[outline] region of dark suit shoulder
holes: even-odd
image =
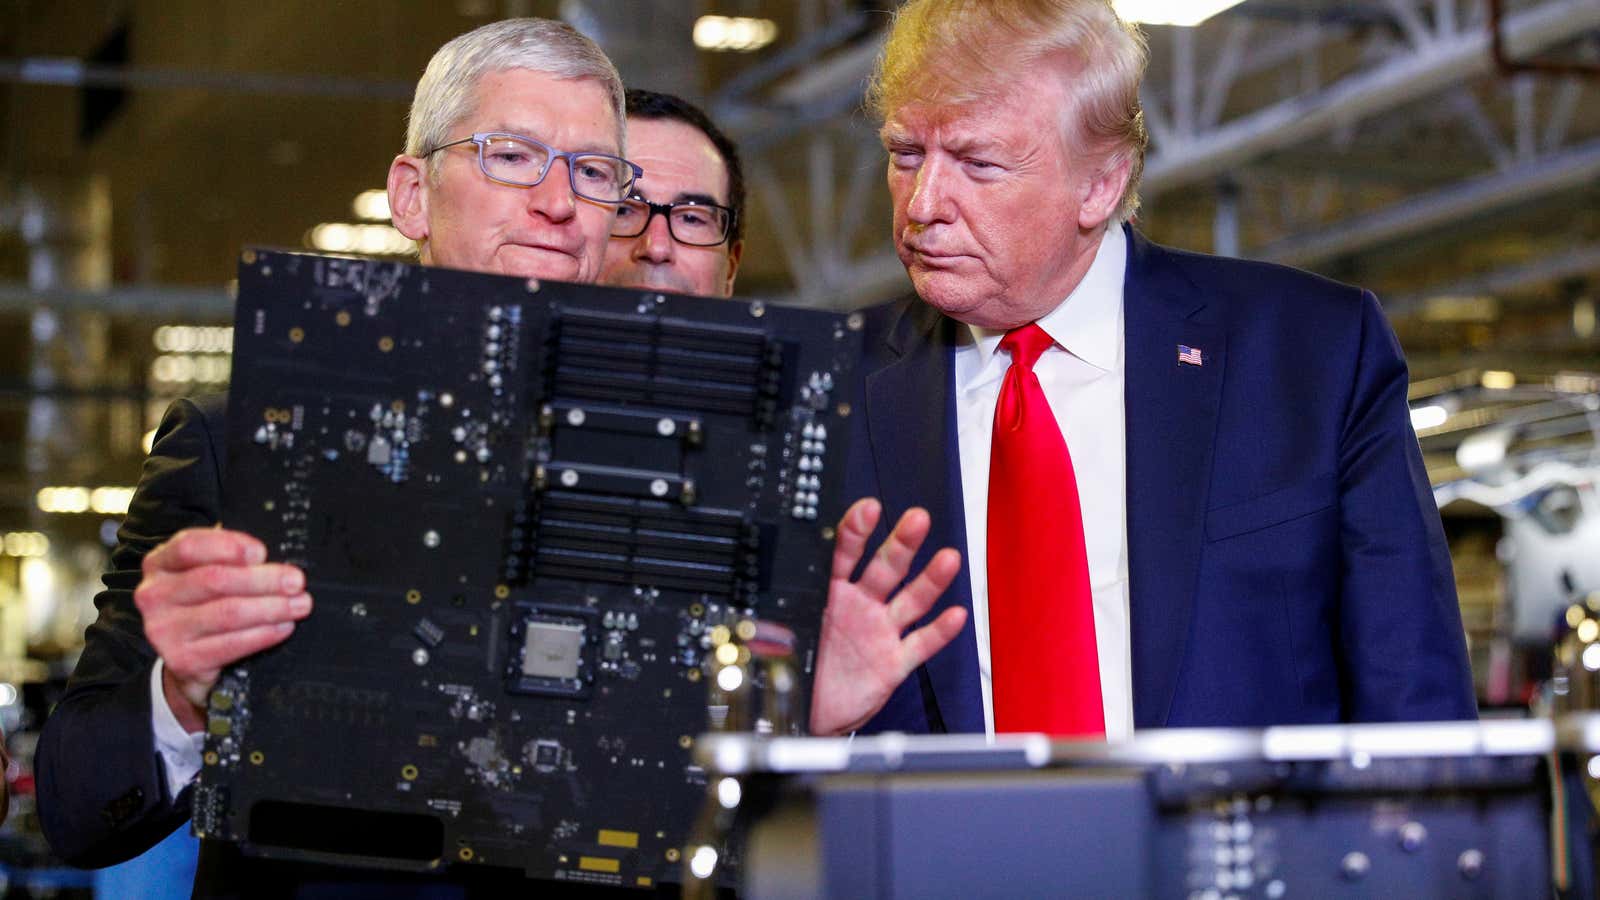
[[[226,397],[219,395],[173,402],[160,424],[103,580],[106,588],[95,597],[98,616],[86,631],[84,647],[63,696],[44,725],[37,754],[39,812],[42,828],[57,854],[78,865],[104,865],[134,856],[166,836],[187,817],[187,809],[170,798],[153,742],[149,681],[156,656],[144,633],[142,617],[133,599],[144,555],[182,529],[215,525],[221,510],[221,473]]]
[[[1213,255],[1160,245],[1140,239],[1146,265],[1158,280],[1170,280],[1175,288],[1185,287],[1200,294],[1209,302],[1223,301],[1232,313],[1246,315],[1276,306],[1290,306],[1301,314],[1323,311],[1346,316],[1358,310],[1366,290],[1303,270],[1275,263]]]
[[[170,406],[158,427],[152,449],[143,466],[140,480],[123,525],[118,533],[119,543],[113,554],[110,573],[136,570],[147,552],[183,528],[215,525],[221,510],[222,463],[225,444],[225,395],[215,395],[194,400],[179,399]]]
[[[863,331],[864,374],[868,374],[909,354],[923,343],[933,339],[939,339],[953,322],[912,292],[896,299],[868,307],[860,311],[864,318]]]

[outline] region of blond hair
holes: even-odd
[[[1138,91],[1148,60],[1148,48],[1141,31],[1119,18],[1108,0],[911,0],[898,10],[869,84],[868,104],[883,120],[908,103],[967,105],[1003,93],[1026,79],[1053,77],[1060,79],[1067,102],[1061,112],[1063,140],[1077,152],[1105,154],[1108,168],[1126,159],[1130,165],[1129,181],[1115,213],[1116,221],[1127,221],[1139,207],[1138,189],[1148,140]]]

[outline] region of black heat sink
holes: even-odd
[[[550,491],[540,496],[536,518],[532,573],[535,577],[644,585],[730,597],[759,576],[759,531],[735,511],[684,507],[675,503],[605,495]]]
[[[783,360],[783,347],[770,343],[762,332],[752,329],[631,316],[568,312],[561,315],[554,354],[553,396],[563,399],[741,415],[759,415],[758,399],[776,389],[776,377]]]

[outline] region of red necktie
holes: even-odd
[[[995,732],[1037,732],[1070,736],[1103,736],[1104,718],[1090,586],[1079,498],[1070,454],[1032,366],[1053,340],[1034,323],[1008,332],[999,345],[1012,356],[997,401],[990,461],[987,550],[988,604]]]

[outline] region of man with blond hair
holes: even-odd
[[[1137,728],[1471,718],[1477,714],[1447,548],[1408,415],[1406,364],[1372,294],[1285,268],[1183,252],[1152,244],[1129,226],[1147,141],[1137,92],[1148,54],[1141,35],[1101,0],[911,0],[897,14],[871,88],[887,157],[895,243],[918,296],[873,314],[850,476],[855,504],[842,519],[816,679],[813,731],[1026,732],[1118,740]],[[863,566],[869,535],[880,548]]]
[[[175,402],[160,427],[96,602],[99,613],[63,697],[44,726],[37,753],[39,816],[54,852],[74,865],[99,867],[136,856],[185,823],[200,758],[207,695],[223,667],[287,639],[313,606],[301,569],[267,561],[267,548],[251,535],[217,527],[223,500],[224,397]],[[415,241],[423,264],[577,282],[595,282],[600,272],[616,208],[630,194],[640,169],[623,158],[625,127],[622,83],[599,46],[563,23],[539,19],[511,19],[487,25],[449,41],[433,56],[416,89],[404,151],[389,166],[388,195],[395,227]],[[505,870],[454,870],[439,879],[244,858],[234,845],[202,840],[194,893],[202,897],[498,897],[530,890],[518,873]],[[306,741],[327,741],[327,735],[308,731]]]

